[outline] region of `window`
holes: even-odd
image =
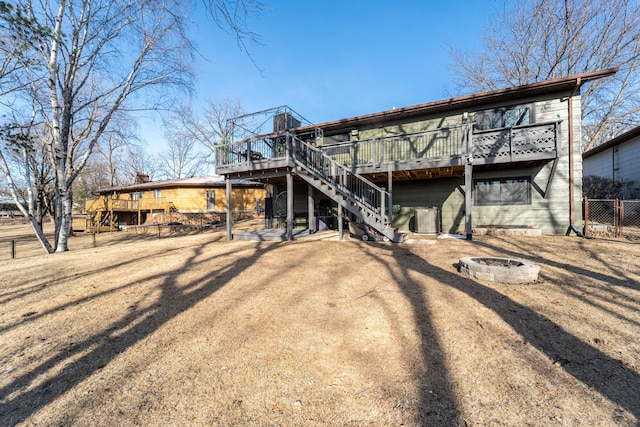
[[[162,190],[159,189],[155,189],[154,192],[154,198],[161,198],[162,196]]]
[[[133,200],[137,200],[142,199],[143,193],[144,192],[133,192],[135,193],[131,193],[131,199]]]
[[[518,178],[509,178],[483,179],[475,180],[475,188],[474,192],[475,200],[475,205],[483,206],[484,205],[520,205],[531,204],[530,177],[520,177]]]
[[[344,154],[350,152],[350,145],[346,143],[350,141],[350,133],[344,133],[330,136],[324,136],[323,141],[324,150],[326,154],[331,155]]]
[[[534,122],[532,115],[533,109],[531,105],[525,105],[523,106],[514,106],[506,107],[490,110],[478,111],[475,115],[475,128],[478,130],[488,130],[502,128],[508,128],[516,126],[530,124]]]
[[[207,201],[207,210],[211,211],[214,210],[215,210],[215,191],[207,191],[206,195]]]

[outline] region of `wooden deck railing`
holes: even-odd
[[[473,131],[471,149],[467,148],[468,130],[465,126],[445,128],[421,132],[327,145],[318,148],[337,162],[348,167],[365,168],[369,166],[378,167],[387,165],[405,168],[404,164],[433,161],[441,164],[459,162],[462,157],[468,156],[470,149],[475,164],[504,163],[555,158],[559,155],[559,122],[547,122],[488,131]],[[243,141],[216,148],[216,171],[223,174],[228,171],[236,172],[255,168],[258,163],[268,167],[271,161],[288,159],[286,149],[286,136],[280,135]]]
[[[556,158],[559,154],[559,122],[549,122],[532,125],[528,125],[502,129],[476,132],[473,136],[473,152],[474,164],[484,164],[503,163]]]
[[[359,204],[360,208],[365,210],[371,215],[375,216],[378,221],[386,225],[390,221],[387,215],[387,209],[390,205],[390,193],[367,179],[354,173],[345,165],[327,155],[324,151],[317,148],[306,142],[294,137],[292,141],[295,153],[295,161],[307,171],[323,181],[328,186],[334,188],[343,196]]]
[[[462,127],[447,128],[408,134],[390,136],[353,142],[323,146],[322,148],[325,153],[344,165],[349,167],[356,166],[380,166],[384,164],[401,162],[409,162],[421,159],[439,160],[458,157],[465,152],[465,140],[466,128]]]
[[[107,211],[130,211],[134,212],[140,210],[169,209],[171,204],[166,198],[161,197],[159,198],[142,198],[137,200],[123,199],[109,199],[101,198],[86,201],[86,212]]]

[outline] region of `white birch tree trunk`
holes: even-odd
[[[24,75],[28,88],[23,95],[32,99],[38,110],[37,114],[50,135],[43,139],[49,163],[55,175],[56,202],[55,221],[55,252],[67,251],[72,228],[73,197],[72,186],[76,178],[86,164],[101,137],[110,130],[112,118],[126,106],[134,110],[150,109],[158,106],[157,101],[171,105],[171,89],[190,88],[194,72],[191,68],[193,45],[187,38],[186,24],[192,3],[175,0],[150,1],[109,0],[14,0],[18,8],[25,11],[34,22],[42,22],[52,29],[36,40],[30,40],[25,44],[38,54]],[[243,17],[253,9],[252,2],[204,2],[214,21],[219,26],[229,28],[239,41],[250,40],[255,36],[243,26]],[[126,105],[135,93],[150,93],[147,88],[162,88],[156,99],[136,98],[134,105]]]
[[[0,169],[5,173],[9,190],[12,196],[14,202],[23,215],[27,218],[43,249],[48,253],[53,253],[53,248],[44,234],[41,223],[37,220],[37,216],[35,214],[35,205],[33,192],[31,186],[29,185],[27,189],[28,195],[27,207],[25,207],[19,198],[16,186],[13,180],[12,175],[2,151],[0,151]],[[26,173],[29,174],[29,170],[25,155]],[[26,180],[30,183],[30,179]]]

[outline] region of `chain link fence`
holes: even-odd
[[[598,199],[590,199],[584,198],[584,229],[585,235],[592,236],[604,236],[623,237],[640,240],[640,200]]]
[[[636,240],[640,240],[640,200],[619,200],[620,208],[620,213],[619,226],[621,235]]]

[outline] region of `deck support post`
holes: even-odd
[[[293,208],[293,177],[289,168],[286,175],[287,193],[287,205],[286,228],[286,240],[291,242],[293,233],[293,221],[294,217]]]
[[[473,166],[471,161],[467,161],[465,165],[465,170],[464,174],[465,178],[465,224],[466,240],[472,240],[472,193],[473,181],[472,174]]]
[[[393,178],[392,171],[388,171],[388,186],[387,186],[389,194],[388,211],[388,218],[389,224],[391,224],[393,219],[393,199],[392,195],[393,187]]]
[[[343,207],[339,202],[338,204],[338,216],[337,220],[338,224],[339,240],[343,240],[344,235],[343,218]]]
[[[226,191],[226,222],[227,240],[233,240],[232,228],[233,224],[232,211],[232,199],[231,201],[232,189],[231,180],[229,175],[225,175]]]
[[[473,124],[471,123],[467,123],[466,136],[466,146],[467,152],[464,175],[465,179],[465,226],[466,240],[472,241],[472,206],[473,176],[472,178],[473,170]]]
[[[308,195],[307,199],[308,203],[308,230],[318,231],[315,229],[315,214],[314,210],[315,206],[314,193],[314,187],[310,184],[308,184]]]

